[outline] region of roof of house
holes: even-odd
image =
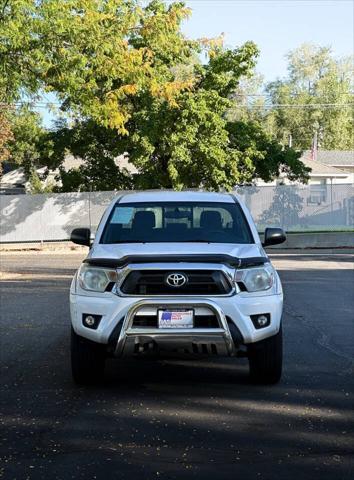
[[[138,172],[137,168],[133,164],[129,162],[129,158],[127,154],[123,154],[116,157],[114,161],[116,165],[122,169],[126,169],[129,173],[134,174]],[[74,168],[78,168],[86,162],[82,158],[67,154],[62,165],[65,171]]]
[[[20,167],[7,173],[2,176],[0,180],[0,188],[4,189],[19,188],[25,188],[28,181],[28,179],[23,167]],[[41,167],[35,170],[40,176],[46,174],[47,167]],[[50,172],[53,177],[55,172]]]
[[[19,167],[4,174],[0,179],[0,188],[9,188],[17,186],[24,186],[28,180],[27,176],[24,171],[23,167]],[[85,163],[83,159],[69,154],[66,156],[62,165],[65,171],[70,171],[68,170],[78,168]],[[131,164],[126,156],[122,155],[116,158],[115,161],[116,165],[123,169],[127,169],[131,174],[137,173],[138,170]],[[41,167],[36,169],[37,173],[41,175],[46,173],[47,167]],[[55,175],[59,173],[57,169],[55,170],[49,170],[49,176],[53,181]]]
[[[348,172],[346,172],[337,167],[331,166],[324,164],[318,160],[313,160],[311,157],[311,151],[305,152],[301,158],[302,162],[308,167],[311,168],[310,176],[320,176],[330,178],[345,178],[349,176]]]
[[[70,154],[69,154],[65,156],[62,166],[66,172],[67,170],[74,168],[78,168],[82,165],[84,164],[84,160],[82,158],[74,156]]]
[[[14,170],[10,171],[2,176],[0,180],[0,186],[7,185],[15,186],[20,185],[24,185],[27,179],[23,168],[21,167]]]
[[[331,166],[346,167],[354,167],[354,150],[317,150],[317,161],[323,164]],[[311,151],[305,151],[302,157],[311,157]]]

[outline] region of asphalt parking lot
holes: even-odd
[[[282,382],[275,386],[255,386],[248,383],[246,360],[221,359],[214,361],[109,361],[105,381],[101,386],[81,389],[72,383],[69,362],[69,324],[68,291],[71,277],[83,254],[14,253],[0,253],[2,276],[1,287],[0,378],[0,479],[156,479],[312,479],[351,480],[354,476],[354,284],[353,257],[349,255],[273,255],[273,261],[279,270],[285,291],[284,333],[285,337],[285,366]]]

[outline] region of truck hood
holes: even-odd
[[[133,244],[95,244],[89,253],[88,258],[95,259],[119,259],[126,256],[135,255],[143,256],[162,255],[189,255],[214,254],[229,255],[237,258],[264,257],[266,254],[261,246],[257,244],[205,243],[152,243],[140,244],[137,243]]]

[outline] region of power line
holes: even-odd
[[[293,109],[291,108],[298,109],[309,109],[318,108],[327,109],[350,108],[354,108],[354,104],[348,104],[350,103],[345,104],[331,103],[315,103],[313,104],[279,104],[257,105],[243,105],[237,104],[232,107],[233,108],[256,109],[281,109],[286,108]]]
[[[259,109],[281,109],[285,108],[292,109],[309,109],[320,108],[327,109],[350,108],[354,108],[354,103],[326,103],[321,102],[321,103],[292,104],[264,104],[260,105],[254,104],[236,104],[231,108]],[[57,102],[15,102],[10,104],[8,103],[0,103],[0,107],[9,108],[17,107],[22,106],[30,106],[33,108],[42,108],[46,109],[52,106],[60,106],[61,104]],[[259,94],[251,95],[240,95],[235,96],[248,97],[263,97],[267,98],[267,96]]]
[[[265,3],[274,2],[282,3],[289,2],[300,3],[300,2],[305,4],[310,2],[317,3],[334,3],[343,2],[350,3],[353,1],[351,0],[221,0],[223,1],[231,3],[240,3],[244,2],[251,3],[261,2]],[[214,2],[219,0],[184,0],[187,2]],[[167,3],[172,3],[176,1],[177,0],[166,0],[169,2]]]
[[[35,108],[47,108],[55,106],[61,106],[61,103],[57,102],[35,102],[37,101],[32,102],[20,101],[21,102],[16,102],[10,103],[0,102],[0,107],[10,108],[15,107],[27,106]]]
[[[201,6],[206,5],[215,5],[222,6],[222,4],[226,5],[245,6],[252,7],[262,5],[262,6],[267,5],[269,6],[272,5],[279,7],[289,6],[292,7],[307,6],[311,7],[316,6],[316,7],[323,6],[335,6],[339,3],[348,3],[353,1],[351,0],[185,0],[187,7],[189,3],[190,4],[197,4]],[[166,3],[170,4],[175,2],[177,0],[167,0]]]
[[[299,5],[298,1],[289,1],[285,0],[281,3],[277,0],[271,0],[267,1],[263,0],[256,0],[249,3],[245,0],[241,1],[225,0],[186,0],[186,6],[192,9],[199,7],[200,8],[218,8],[216,7],[227,9],[250,9],[250,10],[263,7],[280,9],[281,8],[289,9],[306,7],[311,8],[332,8],[338,6],[336,2],[331,2],[324,0],[319,1],[311,0],[307,2],[303,2]],[[167,4],[171,4],[176,0],[172,0]]]
[[[317,5],[321,4],[328,5],[336,5],[341,2],[342,3],[352,3],[352,0],[184,0],[186,4],[191,3],[202,3],[217,4],[221,3],[238,4],[271,4],[271,3],[284,5],[289,4],[305,6],[308,5]],[[164,0],[168,3],[174,3],[178,0]]]
[[[248,97],[252,98],[254,97],[267,98],[272,99],[272,95],[270,94],[250,94],[236,93],[232,95],[238,97]],[[350,96],[354,95],[354,92],[336,92],[337,94],[342,95],[350,95]],[[313,98],[321,98],[317,95],[307,93],[307,95]],[[302,95],[302,93],[293,93],[289,96],[296,97]]]
[[[62,104],[60,102],[52,101],[19,101],[11,103],[0,102],[0,106],[8,107],[19,106],[24,106],[41,107],[45,108],[53,106],[58,106],[59,108]],[[234,93],[232,97],[247,98],[263,98],[271,100],[273,96],[270,94],[265,94],[257,93],[253,94],[239,93]],[[342,105],[342,103],[328,103],[322,102],[315,105]],[[338,95],[344,95],[353,96],[354,92],[337,92]],[[312,98],[322,98],[320,96],[312,94],[307,94]],[[295,97],[302,95],[301,93],[294,93],[290,96]],[[296,104],[301,106],[306,105],[310,106],[313,104]]]

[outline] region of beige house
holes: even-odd
[[[354,151],[319,150],[316,156],[316,160],[312,159],[312,151],[305,151],[302,156],[301,159],[304,164],[311,169],[308,185],[319,185],[354,184]],[[284,174],[272,182],[266,183],[260,180],[256,182],[257,186],[261,186],[265,185],[272,186],[282,184],[296,184],[299,182],[291,182]]]
[[[27,176],[23,168],[19,167],[4,174],[0,179],[0,194],[10,195],[17,194],[24,194],[28,193],[30,186]],[[38,175],[42,180],[42,184],[45,185],[51,184],[60,185],[60,182],[56,179],[59,173],[58,169],[49,171],[47,167],[41,167],[36,170]],[[85,162],[80,158],[67,154],[62,165],[65,171],[78,168]],[[130,164],[127,156],[121,155],[115,159],[115,163],[122,169],[126,169],[133,174],[137,172],[136,168],[131,164]]]
[[[325,165],[339,169],[342,171],[352,174],[354,174],[354,150],[343,151],[337,150],[319,150],[317,156],[317,160],[321,163]]]
[[[318,186],[319,190],[327,185],[348,184],[354,184],[354,151],[322,150],[318,150],[316,160],[313,159],[311,151],[305,151],[302,156],[301,160],[311,169],[309,185]],[[18,168],[7,173],[0,178],[0,194],[15,194],[26,193],[28,190],[28,180],[22,168]],[[120,155],[116,160],[117,165],[133,174],[137,172],[136,168],[130,163],[127,155]],[[56,178],[59,170],[47,172],[47,167],[43,167],[37,170],[39,176],[45,178],[44,183],[52,182],[57,183]],[[273,186],[283,184],[298,184],[298,182],[290,182],[285,175],[281,175],[280,177],[272,182],[266,183],[260,179],[256,181],[256,186]],[[82,159],[68,155],[63,164],[64,169],[67,171],[73,168],[77,168],[83,163]]]
[[[354,161],[352,161],[352,171],[350,171],[350,167],[346,166],[347,170],[341,166],[335,164],[339,155],[336,154],[343,152],[333,151],[318,151],[316,160],[312,159],[312,155],[310,151],[306,151],[301,158],[305,165],[311,168],[310,179],[309,184],[315,184],[319,183],[326,184],[346,184],[354,182]]]

